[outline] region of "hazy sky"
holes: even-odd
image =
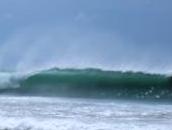
[[[172,72],[172,8],[172,0],[0,0],[0,70],[16,70],[20,71],[54,66],[61,67],[95,67],[118,70],[137,70],[155,72]]]

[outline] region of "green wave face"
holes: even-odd
[[[125,73],[118,71],[104,71],[97,69],[49,69],[51,70],[42,71],[29,76],[19,81],[19,87],[15,88],[6,88],[0,89],[1,93],[13,93],[33,95],[61,96],[84,97],[110,98],[126,98],[147,99],[172,99],[172,85],[171,78],[164,75],[152,74],[147,74],[139,72],[138,73],[130,72],[125,72]]]

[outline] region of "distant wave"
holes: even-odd
[[[123,98],[146,99],[172,99],[172,78],[169,76],[158,74],[151,74],[140,72],[133,72],[109,71],[105,71],[98,69],[64,69],[52,68],[54,69],[45,70],[26,75],[14,76],[9,74],[5,76],[0,73],[0,94],[11,94],[30,95],[53,96],[60,96],[83,97],[87,97],[108,98]]]

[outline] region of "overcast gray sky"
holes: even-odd
[[[172,23],[172,0],[0,0],[0,70],[14,70],[21,71],[55,66],[60,67],[94,67],[117,70],[129,70],[157,72],[172,72]]]

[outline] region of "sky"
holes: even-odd
[[[23,71],[53,67],[70,68],[84,68],[88,67],[128,71],[126,70],[140,71],[144,71],[160,73],[172,73],[172,35],[172,7],[171,9],[172,1],[170,0],[91,0],[0,0],[0,71]]]

